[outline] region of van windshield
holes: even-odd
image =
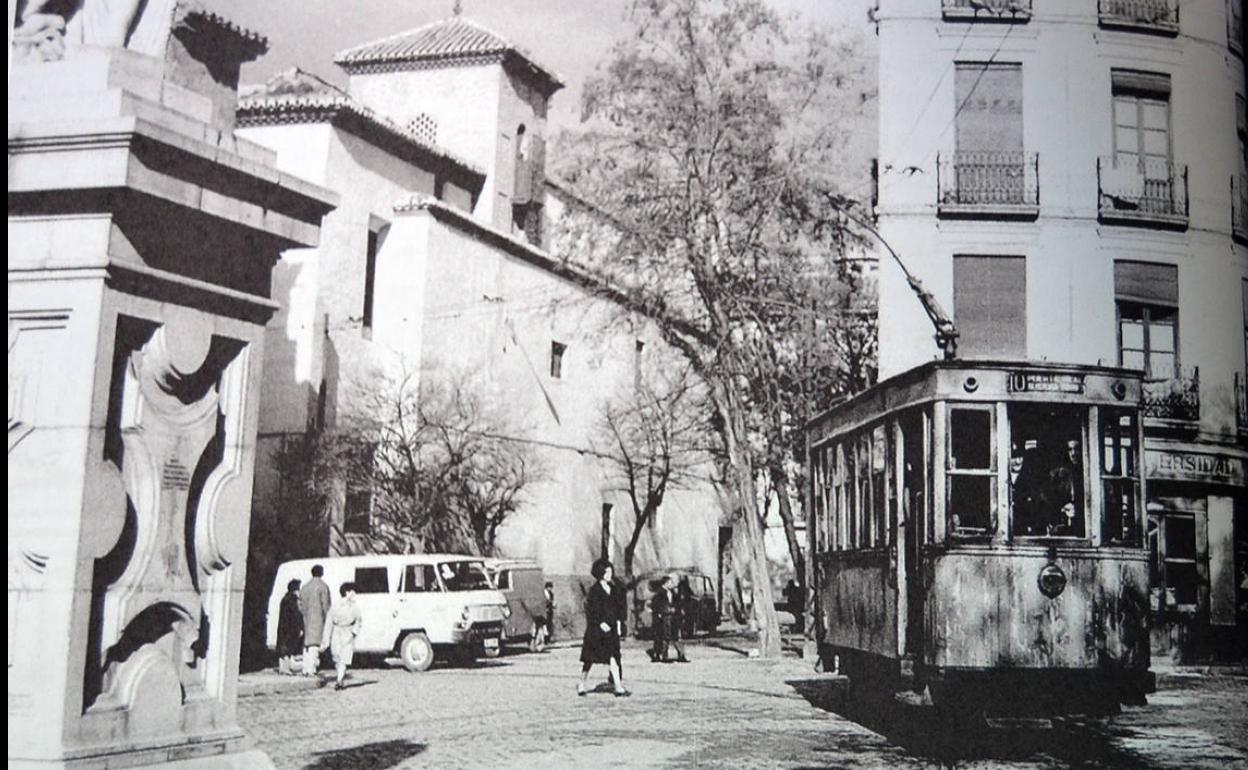
[[[460,591],[489,590],[493,587],[482,562],[441,562],[437,567],[448,591]]]

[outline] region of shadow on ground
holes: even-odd
[[[332,750],[315,754],[315,759],[305,766],[305,770],[385,770],[396,766],[404,761],[425,751],[427,745],[406,740],[391,740],[360,745],[348,748]]]
[[[1113,746],[1113,728],[1106,719],[1073,717],[1029,724],[990,727],[981,722],[969,726],[955,723],[931,706],[891,699],[855,697],[850,691],[848,680],[823,678],[785,681],[800,695],[814,706],[852,721],[879,735],[911,755],[937,761],[946,767],[972,760],[1032,760],[1045,757],[1064,763],[1087,767],[1139,767],[1140,759]],[[850,736],[825,750],[843,755],[847,752],[878,753],[879,746],[866,741],[856,748]]]

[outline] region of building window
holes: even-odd
[[[1175,378],[1179,370],[1178,347],[1178,303],[1177,266],[1133,261],[1115,261],[1115,290],[1118,318],[1119,363],[1124,367],[1144,370],[1147,379],[1166,380]]]
[[[949,411],[949,433],[947,455],[947,512],[950,532],[955,535],[982,535],[991,534],[996,503],[995,422],[995,417],[991,406],[967,406],[951,407]]]
[[[345,500],[343,530],[344,534],[370,534],[371,527],[372,492],[368,490],[356,490],[347,493]]]
[[[373,331],[376,267],[379,238],[379,232],[369,229],[367,237],[364,292],[362,314],[362,334],[367,339],[371,339]]]
[[[966,357],[1023,358],[1026,354],[1026,265],[1024,257],[954,255],[954,320],[959,332],[959,353]]]
[[[1101,160],[1098,170],[1102,213],[1113,212],[1139,217],[1187,217],[1186,167],[1174,162],[1171,137],[1170,80],[1168,75],[1126,70],[1113,70],[1111,74],[1112,95],[1113,156]]]
[[[1194,611],[1202,604],[1201,585],[1207,585],[1207,565],[1202,563],[1207,556],[1207,541],[1204,530],[1207,519],[1207,498],[1172,495],[1176,490],[1168,485],[1158,484],[1159,495],[1150,493],[1149,546],[1154,573],[1152,582],[1163,594],[1154,604],[1154,609]]]
[[[1037,159],[1024,153],[1022,68],[1018,63],[955,63],[955,150],[951,158],[942,156],[938,164],[939,180],[939,201],[942,207],[1009,206],[1035,206],[1038,202],[1035,174]]]
[[[563,379],[563,364],[566,351],[566,345],[556,341],[552,341],[551,345],[550,364],[550,376],[555,379]]]

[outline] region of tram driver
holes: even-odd
[[[1077,439],[1070,439],[1065,442],[1065,453],[1059,458],[1049,474],[1050,486],[1047,508],[1050,515],[1054,517],[1049,524],[1049,534],[1062,535],[1083,535],[1076,523],[1082,521],[1081,513],[1083,494],[1082,459],[1080,443]]]
[[[1064,451],[1049,451],[1046,455],[1038,439],[1025,439],[1021,448],[1017,442],[1012,443],[1010,465],[1010,487],[1015,533],[1024,536],[1082,536],[1082,518],[1083,480],[1080,442],[1075,439],[1064,441]]]

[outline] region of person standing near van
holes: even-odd
[[[303,646],[303,618],[300,610],[299,599],[300,580],[293,579],[288,582],[287,591],[280,603],[277,636],[278,672],[285,675],[293,675],[297,673],[295,666],[295,657],[301,654]]]
[[[586,615],[587,625],[581,650],[582,678],[577,687],[578,696],[586,695],[586,684],[590,668],[597,663],[606,663],[614,684],[614,692],[617,697],[625,697],[632,694],[623,686],[620,669],[620,637],[623,626],[623,618],[620,609],[623,604],[616,595],[620,590],[612,584],[613,567],[607,559],[599,559],[592,564],[591,573],[595,580],[586,597]]]
[[[311,568],[312,577],[301,589],[299,595],[299,605],[303,620],[303,675],[308,676],[315,676],[318,668],[321,649],[323,642],[325,620],[331,606],[331,595],[328,586],[322,579],[323,567],[318,564]]]
[[[335,690],[345,689],[345,680],[346,670],[353,661],[355,641],[362,625],[362,616],[356,600],[356,585],[350,581],[340,586],[341,601],[334,605],[328,613],[327,620],[330,630],[330,648],[334,662],[336,675]]]

